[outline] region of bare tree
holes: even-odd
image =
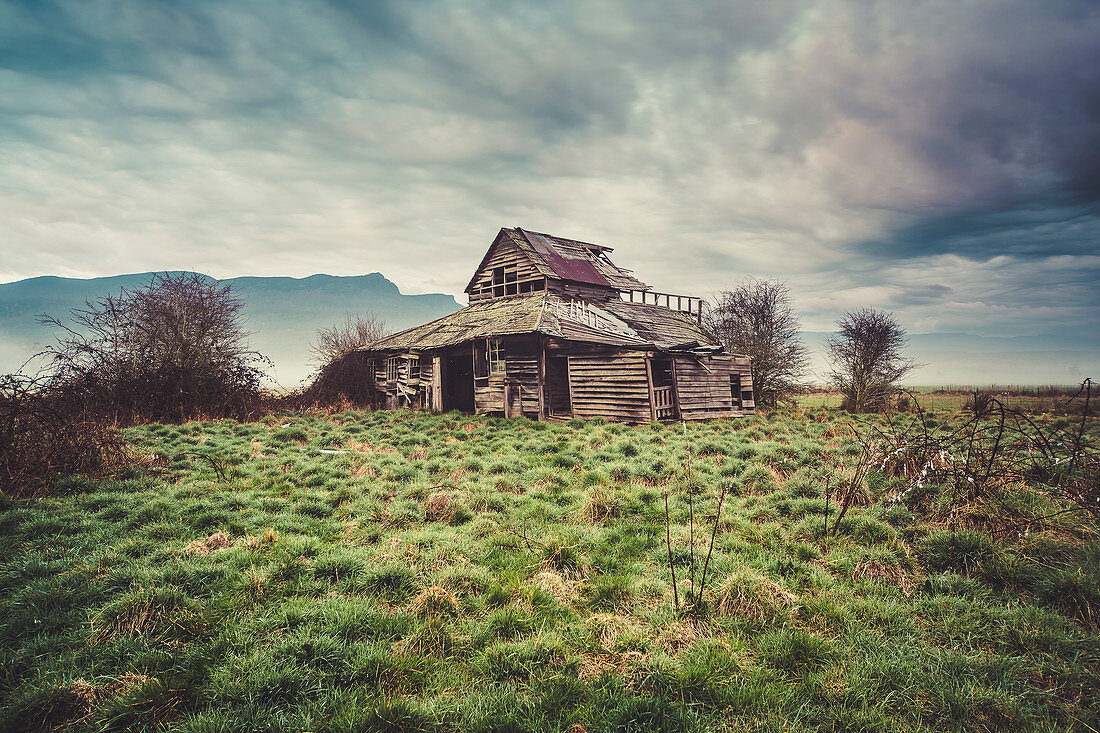
[[[96,413],[122,421],[149,419],[174,421],[202,415],[232,415],[255,402],[268,360],[248,348],[242,324],[244,300],[234,293],[231,286],[195,273],[165,273],[155,275],[149,285],[102,297],[70,311],[72,326],[44,314],[39,321],[62,330],[57,343],[44,352],[50,362],[49,386],[53,393]]]
[[[369,311],[364,315],[352,316],[348,314],[344,323],[320,329],[316,333],[316,341],[310,346],[310,352],[318,366],[323,367],[346,356],[351,352],[383,337],[390,334],[384,321]]]
[[[843,408],[855,412],[881,411],[898,391],[897,382],[918,366],[913,360],[904,356],[902,351],[907,342],[905,331],[891,313],[863,307],[859,310],[846,312],[838,322],[838,331],[827,340],[825,350],[833,367],[828,375],[829,383],[844,395]]]
[[[757,402],[767,405],[774,405],[797,389],[810,364],[806,348],[799,339],[800,324],[791,304],[789,291],[785,283],[775,280],[759,280],[750,278],[739,283],[734,289],[721,294],[715,307],[707,315],[707,328],[727,351],[748,356],[751,361],[753,384]]]

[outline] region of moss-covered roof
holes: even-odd
[[[702,331],[694,316],[660,306],[631,303],[615,300],[605,302],[570,299],[546,292],[476,303],[456,312],[430,322],[383,338],[364,348],[369,351],[426,351],[444,348],[475,339],[529,333],[538,333],[567,340],[665,350],[719,350]]]

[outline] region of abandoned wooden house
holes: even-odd
[[[382,338],[364,348],[368,372],[387,407],[404,406],[546,419],[599,417],[627,422],[742,416],[754,412],[751,375],[748,358],[723,353],[721,347],[711,342],[700,327],[702,302],[699,298],[655,292],[607,258],[611,248],[507,227],[499,232],[466,288],[470,306],[435,321]]]

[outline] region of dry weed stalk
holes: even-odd
[[[1019,410],[1007,407],[997,396],[989,395],[987,399],[971,399],[972,416],[961,424],[937,425],[917,406],[917,420],[903,427],[867,425],[871,440],[862,440],[865,454],[876,457],[876,469],[888,476],[904,478],[905,486],[889,503],[920,502],[921,490],[932,484],[943,486],[952,493],[946,523],[954,531],[961,515],[980,505],[998,506],[1001,519],[1011,517],[1016,511],[1005,503],[1005,491],[1015,485],[1026,485],[1038,490],[1065,506],[1055,514],[1029,518],[991,528],[995,534],[1066,513],[1085,512],[1100,517],[1100,449],[1090,441],[1085,431],[1090,407],[1092,380],[1087,378],[1066,405],[1080,401],[1080,419],[1070,427],[1040,423]]]

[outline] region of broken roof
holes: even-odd
[[[543,292],[476,303],[440,319],[382,338],[363,348],[367,351],[425,351],[449,347],[474,339],[531,333],[569,340],[674,351],[718,351],[720,347],[710,342],[692,315],[663,307],[619,301],[597,302],[565,298],[549,292]]]
[[[606,253],[613,250],[603,246],[526,230],[518,227],[513,229],[503,228],[497,238],[504,236],[514,242],[519,249],[526,253],[539,272],[546,277],[622,290],[648,290],[649,286],[632,276],[629,271],[618,267],[609,260]],[[467,293],[474,284],[472,279],[467,288]]]

